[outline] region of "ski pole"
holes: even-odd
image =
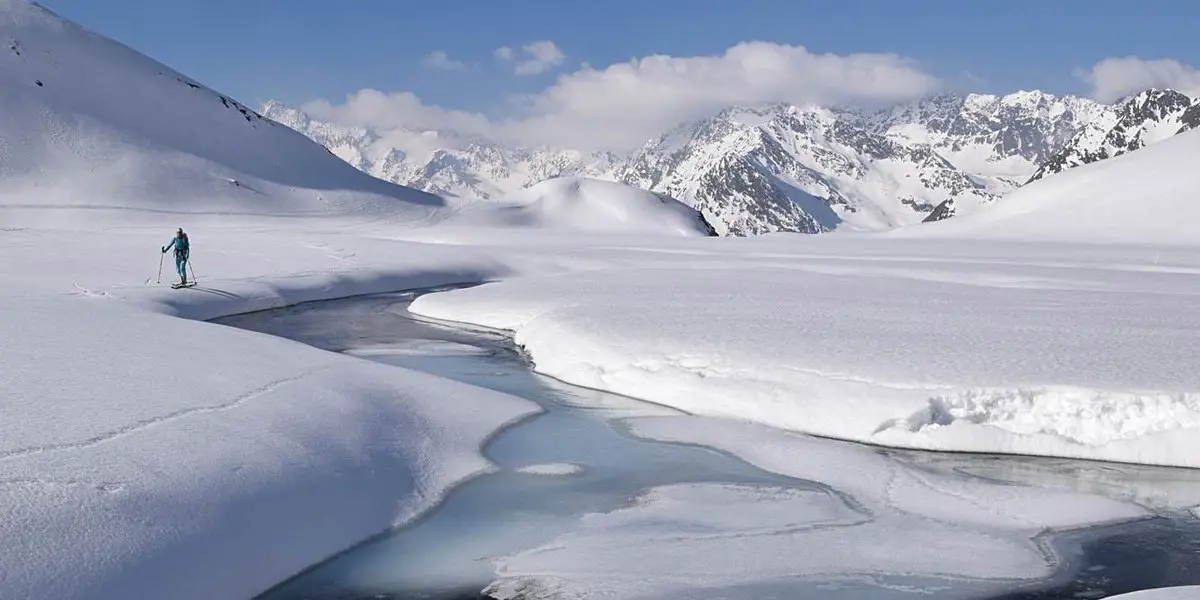
[[[157,279],[156,278],[156,283],[161,283],[161,273],[163,264],[163,260],[165,257],[165,252],[160,252],[160,260]]]
[[[196,281],[196,277],[194,272],[194,268],[192,266],[192,262],[190,259],[190,255],[187,261],[187,268],[191,271],[192,275],[192,280],[194,284]]]

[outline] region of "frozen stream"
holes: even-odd
[[[215,322],[285,337],[318,347],[430,373],[527,398],[541,405],[546,412],[499,433],[483,450],[499,469],[458,486],[439,507],[410,525],[357,546],[276,587],[261,600],[473,597],[498,579],[496,560],[502,560],[507,582],[492,589],[498,595],[537,597],[577,596],[580,589],[593,589],[589,578],[604,579],[596,594],[612,597],[764,598],[1097,598],[1148,587],[1200,583],[1200,526],[1186,511],[1200,502],[1200,472],[1099,464],[1076,461],[884,451],[797,436],[795,452],[812,455],[812,448],[854,458],[848,463],[866,479],[883,467],[893,482],[917,481],[932,491],[915,503],[937,502],[945,481],[1013,490],[993,482],[1016,483],[1042,489],[1100,494],[1149,506],[1158,516],[1056,535],[965,517],[966,525],[890,505],[841,482],[856,475],[843,471],[836,477],[790,477],[769,472],[733,456],[700,445],[650,440],[638,423],[688,423],[690,418],[666,408],[559,383],[532,373],[506,337],[417,321],[405,310],[415,293],[402,293],[314,303],[220,319]],[[903,497],[904,486],[889,483],[886,501]],[[582,562],[590,566],[581,577],[566,577]],[[621,562],[624,557],[646,570],[641,573]],[[976,507],[1000,495],[971,500]],[[718,421],[701,428],[723,428]]]

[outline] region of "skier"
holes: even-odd
[[[175,237],[165,246],[161,249],[164,254],[170,249],[174,247],[176,265],[178,273],[181,279],[180,286],[187,285],[187,278],[186,271],[190,250],[190,246],[187,235],[180,227],[176,233]]]

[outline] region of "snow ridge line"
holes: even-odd
[[[83,449],[109,441],[152,427],[197,414],[224,411],[236,408],[240,405],[276,390],[286,385],[297,382],[320,372],[347,367],[343,363],[313,368],[292,376],[276,380],[246,392],[223,404],[191,408],[141,421],[80,441],[29,447],[0,452],[0,460],[4,460],[42,453],[69,450]]]

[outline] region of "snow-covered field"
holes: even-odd
[[[536,410],[536,406],[515,398],[335,355],[279,339],[166,316],[103,300],[43,297],[2,299],[6,319],[0,324],[5,375],[0,381],[0,502],[5,516],[0,525],[6,549],[0,557],[0,596],[7,598],[248,598],[304,566],[428,509],[453,483],[491,468],[477,453],[480,442],[500,426]]]
[[[368,365],[291,342],[189,320],[316,299],[462,281],[506,280],[467,290],[425,296],[418,304],[426,314],[515,329],[540,369],[564,378],[686,408],[793,429],[903,444],[1099,456],[1138,461],[1191,464],[1196,414],[1187,404],[1195,375],[1185,368],[1197,329],[1184,308],[1195,294],[1193,253],[1076,248],[1049,255],[1028,247],[842,238],[784,237],[749,240],[540,234],[404,228],[384,222],[338,227],[316,218],[225,228],[190,227],[199,287],[177,291],[155,283],[159,250],[172,226],[31,228],[0,235],[2,294],[4,321],[3,435],[4,535],[27,551],[4,554],[1,585],[17,599],[51,591],[55,597],[245,597],[369,534],[406,520],[434,503],[449,484],[487,467],[477,447],[497,427],[535,409],[531,404],[393,368]],[[963,382],[979,390],[1045,385],[1045,395],[955,396]],[[934,393],[947,401],[944,427],[922,422]],[[188,567],[194,559],[227,573],[218,580]]]
[[[1200,466],[1194,440],[1200,426],[1200,377],[1194,369],[1194,348],[1200,348],[1200,319],[1188,307],[1200,292],[1200,254],[1195,251],[911,242],[845,238],[815,240],[782,237],[645,251],[648,260],[640,267],[522,279],[421,297],[412,309],[425,316],[513,331],[540,371],[568,382],[634,396],[701,414],[737,418],[830,437],[918,448],[1026,453],[1171,465]]]
[[[520,399],[198,320],[303,301],[458,282],[505,281],[425,298],[416,307],[429,316],[513,330],[546,374],[695,411],[843,438],[922,447],[1040,453],[1199,466],[1200,387],[1193,356],[1200,343],[1200,318],[1195,315],[1200,249],[1150,245],[1195,240],[1187,194],[1196,188],[1187,160],[1200,138],[1184,134],[1143,151],[1048,179],[1013,201],[1012,229],[1040,236],[1038,243],[974,241],[983,217],[936,239],[851,235],[713,239],[679,207],[633,191],[593,193],[593,184],[520,200],[516,209],[455,206],[438,197],[368,178],[302,137],[138,53],[81,29],[24,0],[0,0],[0,241],[0,522],[0,596],[7,598],[247,598],[301,568],[428,509],[457,481],[489,468],[478,447],[500,427],[537,410]],[[1132,173],[1159,179],[1143,201],[1155,214],[1090,211],[1058,181],[1075,181],[1090,194],[1103,194]],[[177,226],[190,232],[197,288],[170,290],[172,259],[159,252]],[[1053,244],[1033,198],[1036,188],[1065,198],[1049,208],[1068,242],[1114,239],[1142,246]],[[804,523],[843,518],[801,497],[780,496],[776,506],[803,506]],[[675,489],[652,498],[717,498],[729,490]],[[1112,519],[1114,512],[1079,509],[1052,523]],[[624,211],[600,210],[618,195]],[[942,230],[928,227],[912,235],[934,238]]]
[[[55,597],[245,597],[360,538],[405,520],[435,502],[447,485],[487,467],[476,449],[495,428],[535,409],[531,404],[403,371],[332,356],[299,344],[189,320],[316,299],[462,281],[507,281],[424,297],[418,305],[425,314],[515,330],[540,369],[565,379],[674,405],[804,431],[904,445],[1042,453],[1194,465],[1197,385],[1187,349],[1196,347],[1197,323],[1186,309],[1196,294],[1197,253],[1180,249],[1061,248],[846,238],[781,237],[750,240],[592,236],[403,228],[384,221],[338,226],[319,219],[243,221],[238,227],[190,227],[199,287],[175,291],[156,284],[158,253],[172,226],[32,228],[0,235],[2,294],[4,325],[3,432],[4,534],[24,551],[4,554],[1,585],[17,599],[52,592]],[[218,580],[188,567],[199,559],[227,574]]]

